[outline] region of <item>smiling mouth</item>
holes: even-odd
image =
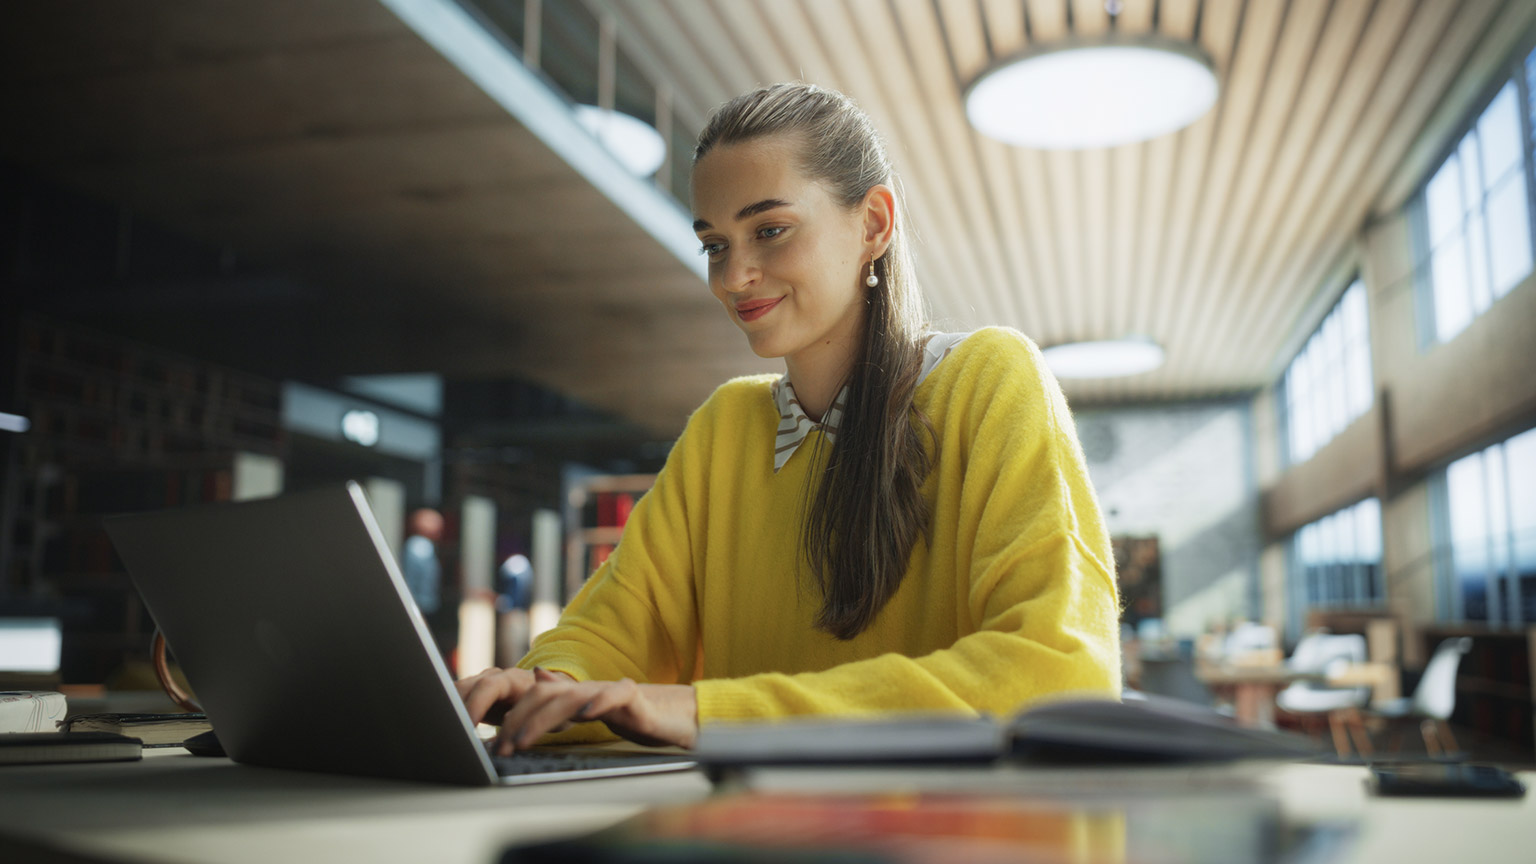
[[[783,297],[772,300],[753,301],[736,308],[737,315],[743,322],[755,320],[761,317],[780,303]]]

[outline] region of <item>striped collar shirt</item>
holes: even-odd
[[[787,463],[812,429],[820,429],[829,444],[833,441],[842,419],[848,393],[847,385],[840,391],[820,422],[813,422],[805,413],[787,376],[782,376],[771,388],[780,417],[775,440],[774,467],[775,474]],[[925,345],[923,365],[918,383],[922,382],[968,333],[931,333]]]

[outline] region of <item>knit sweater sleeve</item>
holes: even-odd
[[[984,340],[960,368],[943,426],[946,447],[962,448],[934,470],[964,472],[953,511],[957,525],[952,555],[954,578],[964,580],[971,628],[949,647],[916,658],[890,652],[812,672],[789,675],[775,673],[695,682],[701,721],[806,714],[854,714],[902,710],[1007,713],[1046,695],[1073,692],[1119,693],[1118,599],[1108,538],[1064,398],[1033,344],[1014,331],[988,330],[970,338]]]
[[[566,606],[556,627],[540,635],[518,665],[524,669],[536,666],[565,673],[578,680],[616,680],[627,677],[642,683],[688,683],[696,666],[698,638],[697,605],[694,595],[693,558],[697,540],[689,524],[690,508],[701,506],[688,495],[689,486],[698,486],[702,461],[694,450],[707,447],[717,399],[713,397],[694,413],[651,489],[637,502],[627,522],[621,542]]]

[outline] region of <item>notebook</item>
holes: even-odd
[[[1207,707],[1156,696],[1128,693],[1124,700],[1096,697],[1048,699],[1026,707],[1009,718],[901,715],[862,720],[850,718],[809,718],[713,725],[700,731],[696,754],[701,763],[714,768],[739,766],[985,762],[1009,760],[1027,763],[1077,763],[1204,762],[1252,759],[1310,759],[1324,753],[1308,737],[1287,732],[1244,728]]]
[[[493,759],[477,735],[358,484],[351,483],[271,499],[111,517],[104,524],[146,605],[192,685],[226,752],[237,762],[277,768],[466,785],[515,784],[693,768],[686,755],[535,751],[509,759]]]

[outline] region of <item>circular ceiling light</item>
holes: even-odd
[[[650,125],[639,119],[624,113],[583,104],[575,106],[576,118],[617,160],[636,176],[648,177],[659,169],[666,157],[666,145],[660,133]]]
[[[1139,374],[1159,368],[1164,362],[1164,350],[1149,339],[1128,338],[1115,340],[1090,341],[1060,344],[1044,349],[1043,354],[1048,366],[1056,377],[1075,379],[1121,377]]]
[[[1193,45],[1151,36],[1127,40],[1071,41],[1019,55],[982,73],[967,89],[965,100],[967,117],[976,129],[989,137],[1018,146],[1051,150],[1104,148],[1146,140],[1183,128],[1205,114],[1215,102],[1219,88],[1213,67],[1206,55]]]

